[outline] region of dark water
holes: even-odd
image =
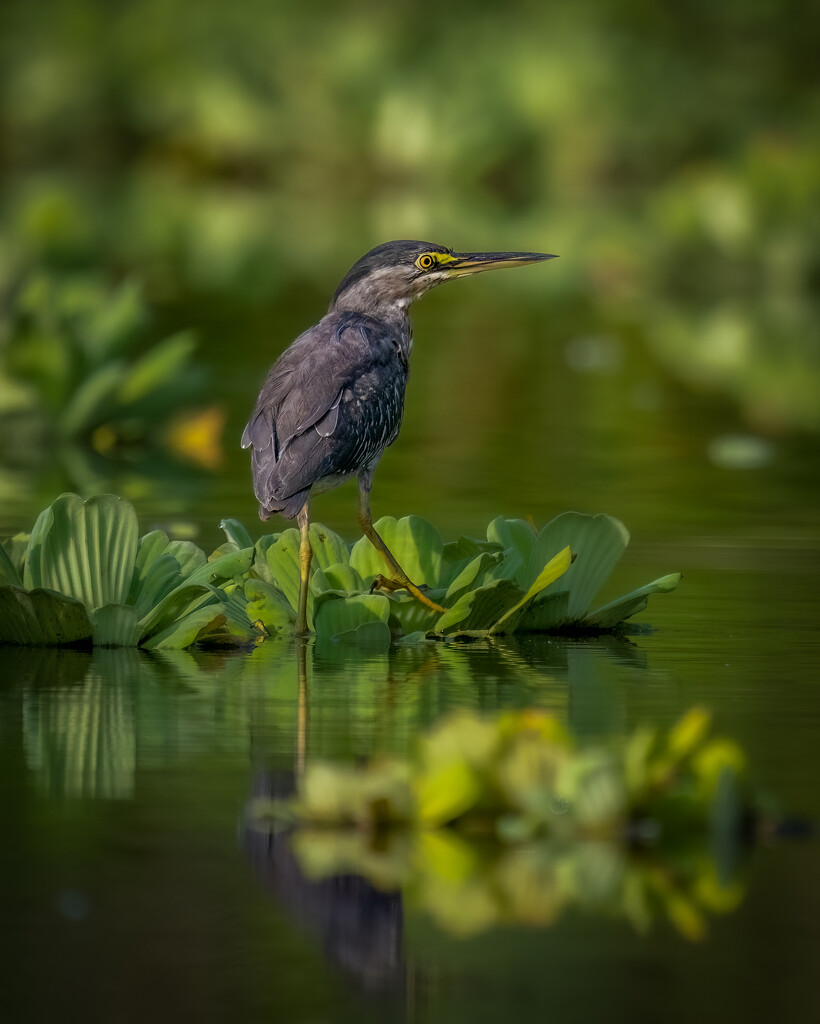
[[[591,340],[523,310],[509,329],[511,310],[523,304],[501,288],[479,304],[436,295],[416,318],[417,340],[405,427],[376,475],[376,514],[416,512],[433,520],[447,538],[480,531],[499,512],[543,522],[564,508],[615,513],[632,529],[633,541],[604,599],[676,569],[685,575],[677,593],[655,600],[641,617],[654,631],[618,641],[511,640],[490,645],[418,647],[372,656],[343,648],[308,649],[302,666],[294,642],[272,640],[251,653],[148,656],[134,651],[63,652],[4,649],[0,698],[0,871],[2,1008],[4,1020],[170,1021],[615,1020],[815,1020],[819,1018],[820,893],[817,844],[806,840],[765,841],[734,865],[731,906],[705,915],[697,937],[658,903],[640,931],[600,893],[619,860],[603,850],[561,851],[551,885],[519,894],[531,918],[498,913],[493,887],[462,893],[380,890],[358,878],[308,881],[284,841],[249,829],[246,806],[256,794],[287,792],[304,760],[407,752],[418,732],[452,708],[545,707],[584,737],[621,736],[643,721],[666,727],[695,703],[713,709],[716,729],[744,746],[755,786],[773,812],[820,820],[820,707],[817,579],[820,562],[817,443],[794,435],[761,435],[714,395],[689,393],[651,359],[640,341],[615,332]],[[218,520],[227,514],[255,523],[245,455],[232,447],[267,363],[303,323],[234,323],[202,313],[205,348],[229,422],[222,468],[213,476],[154,478],[123,469],[108,485],[135,500],[143,527],[182,524],[207,548],[219,542]],[[46,478],[10,481],[0,516],[4,530],[24,527],[72,478],[59,462]],[[319,500],[315,515],[352,539],[354,494],[348,487]],[[731,454],[734,434],[752,435],[752,459]],[[570,896],[554,881],[563,871],[574,878]],[[243,355],[227,374],[226,350]],[[321,312],[306,301],[299,317]]]

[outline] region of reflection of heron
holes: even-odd
[[[405,969],[403,949],[403,910],[401,893],[381,891],[362,878],[354,875],[342,875],[316,881],[306,878],[299,867],[287,832],[266,832],[247,828],[244,832],[244,846],[255,875],[276,900],[301,927],[321,940],[326,957],[352,975],[368,991],[402,995],[405,983]],[[291,797],[295,788],[295,777],[289,772],[261,772],[254,777],[253,796],[271,799]]]
[[[251,447],[254,487],[263,521],[278,512],[287,518],[297,517],[300,529],[300,592],[296,631],[306,633],[307,586],[312,552],[309,539],[309,497],[357,475],[359,490],[358,524],[388,564],[388,578],[381,581],[387,588],[403,587],[431,609],[442,612],[408,577],[373,526],[369,499],[374,469],[385,448],[396,440],[402,419],[412,332],[407,310],[412,301],[440,283],[494,268],[520,266],[552,257],[539,253],[458,253],[437,244],[417,241],[392,241],[374,248],[354,265],[339,285],[327,315],[293,342],[272,367],[242,437],[242,447]]]

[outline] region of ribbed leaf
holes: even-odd
[[[349,546],[340,536],[319,523],[310,523],[309,537],[313,554],[313,563],[317,568],[324,569],[335,564],[348,564],[350,556]]]
[[[486,540],[480,540],[462,535],[457,541],[445,543],[443,549],[443,575],[442,584],[450,584],[470,562],[482,553],[498,551],[498,545]]]
[[[4,546],[0,543],[0,584],[22,586],[22,580],[10,556],[7,552]]]
[[[569,512],[555,517],[539,534],[532,551],[528,569],[531,578],[535,576],[542,566],[558,552],[569,546],[576,557],[571,567],[546,593],[551,594],[566,590],[569,594],[567,609],[567,620],[575,622],[584,618],[595,595],[606,581],[625,550],[629,540],[629,533],[619,520],[604,514],[592,516]]]
[[[4,538],[0,544],[11,562],[20,582],[23,578],[25,561],[29,545],[30,535],[25,533],[19,533],[11,537]]]
[[[337,634],[333,639],[341,644],[373,652],[380,652],[385,651],[389,648],[391,641],[391,634],[389,626],[382,621],[372,620],[361,624],[354,629]]]
[[[572,554],[568,546],[553,557],[541,571],[522,599],[506,612],[493,626],[491,630],[492,634],[513,633],[521,621],[527,605],[552,583],[563,575],[570,567],[572,560]]]
[[[106,604],[124,604],[127,600],[135,565],[138,540],[138,527],[136,514],[131,503],[114,495],[98,495],[84,501],[74,494],[62,494],[38,519],[32,532],[23,583],[29,589],[43,587],[82,601],[90,612]]]
[[[234,518],[225,518],[220,523],[220,527],[225,533],[228,540],[232,542],[240,549],[248,547],[253,547],[254,543],[248,531],[240,521]]]
[[[518,519],[509,519],[499,516],[488,525],[487,532],[488,541],[498,544],[502,550],[512,548],[520,555],[522,568],[518,571],[515,578],[522,587],[526,587],[531,581],[533,577],[527,577],[525,571],[530,559],[535,541],[535,534],[531,526],[525,521]],[[541,567],[545,564],[548,559],[541,559]]]
[[[142,642],[142,646],[148,650],[176,649],[181,650],[196,642],[202,632],[216,629],[226,621],[225,613],[219,603],[213,603],[180,616],[163,629],[153,634]]]
[[[329,593],[317,596],[314,619],[317,638],[335,638],[343,634],[354,632],[365,623],[381,622],[387,630],[387,637],[389,642],[389,629],[387,625],[390,612],[388,599],[381,595],[354,595],[345,599]]]
[[[0,642],[29,646],[56,646],[80,643],[91,639],[92,627],[83,603],[40,588],[28,591],[18,586],[0,586]]]
[[[186,565],[183,577],[186,583],[207,583],[213,586],[218,586],[230,580],[240,581],[247,573],[252,563],[254,554],[252,547],[240,550],[229,552],[210,561],[205,560],[199,565],[189,571],[189,567],[193,564],[190,560]],[[177,546],[184,542],[170,542],[168,551],[172,553],[179,550]]]
[[[504,579],[495,581],[463,595],[456,604],[441,616],[436,623],[434,632],[442,634],[465,631],[488,630],[496,622],[523,597],[523,591],[514,581]]]
[[[204,583],[185,581],[167,595],[139,621],[139,630],[142,643],[147,646],[146,641],[155,635],[166,630],[185,615],[199,607],[213,603],[219,598],[214,588]]]
[[[295,611],[281,592],[272,585],[264,581],[250,578],[245,584],[244,589],[247,600],[246,613],[251,622],[260,622],[269,633],[292,630],[295,623]]]
[[[139,641],[139,615],[136,607],[117,604],[108,604],[92,612],[91,617],[93,629],[93,641],[95,646],[135,647]]]
[[[427,521],[417,516],[407,516],[397,521],[392,517],[384,517],[375,524],[376,530],[410,580],[417,585],[438,586],[442,577],[443,555],[443,543],[436,529]],[[380,574],[389,575],[385,561],[367,538],[363,537],[354,545],[350,555],[350,563],[366,581]]]
[[[558,628],[568,620],[568,611],[569,593],[565,591],[559,591],[555,593],[543,592],[530,603],[525,610],[518,627],[518,632],[541,632],[550,631]]]
[[[388,595],[391,616],[390,621],[392,626],[405,634],[420,632],[424,633],[433,628],[440,616],[436,611],[432,610],[414,598],[407,591],[397,591]],[[444,597],[444,590],[426,590],[424,594],[437,604],[445,604]]]
[[[276,586],[280,589],[294,610],[298,609],[298,601],[300,585],[300,569],[299,554],[300,540],[299,531],[295,529],[289,529],[282,532],[273,544],[268,548],[266,558],[272,580]]]
[[[599,608],[586,617],[585,623],[603,628],[611,628],[645,608],[651,595],[655,593],[669,593],[676,588],[682,577],[680,573],[673,573],[660,578]]]
[[[499,565],[502,559],[501,553],[482,552],[472,559],[453,580],[447,589],[444,599],[444,604],[449,607],[456,603],[465,593],[480,586],[491,567]]]
[[[313,592],[317,594],[330,590],[342,593],[359,593],[367,590],[365,583],[354,568],[346,564],[335,564],[316,570],[312,577],[311,584]]]

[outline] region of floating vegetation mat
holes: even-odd
[[[136,511],[126,499],[106,494],[84,500],[65,493],[39,516],[30,535],[18,535],[0,544],[0,642],[33,645],[98,645],[182,648],[192,645],[242,645],[294,630],[299,589],[299,533],[294,528],[252,539],[246,528],[233,518],[222,521],[227,541],[209,556],[192,542],[171,540],[159,529],[139,537]],[[650,595],[675,589],[681,574],[669,574],[597,608],[593,601],[626,548],[630,534],[614,517],[566,512],[537,532],[525,521],[498,517],[488,525],[485,538],[462,537],[446,544],[432,525],[417,516],[381,519],[375,526],[411,579],[426,587],[430,598],[447,609],[441,615],[421,605],[405,592],[372,592],[384,565],[365,537],[351,546],[336,534],[316,522],[309,528],[313,556],[308,603],[308,626],[317,638],[373,648],[438,639],[467,639],[533,632],[598,634],[622,629],[624,621],[645,608]]]

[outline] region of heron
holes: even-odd
[[[532,252],[459,252],[434,242],[395,240],[376,246],[356,262],[338,285],[326,315],[292,342],[271,367],[242,436],[242,448],[250,447],[254,490],[263,522],[276,513],[287,519],[296,518],[300,533],[299,560],[300,582],[295,632],[307,633],[307,602],[312,554],[309,532],[311,498],[355,476],[358,481],[358,524],[386,563],[387,575],[378,577],[374,585],[389,590],[404,589],[437,614],[445,611],[409,578],[372,524],[370,496],[375,468],[385,450],[397,439],[402,421],[413,333],[408,311],[412,302],[437,285],[488,270],[521,266],[554,258],[551,254]]]

